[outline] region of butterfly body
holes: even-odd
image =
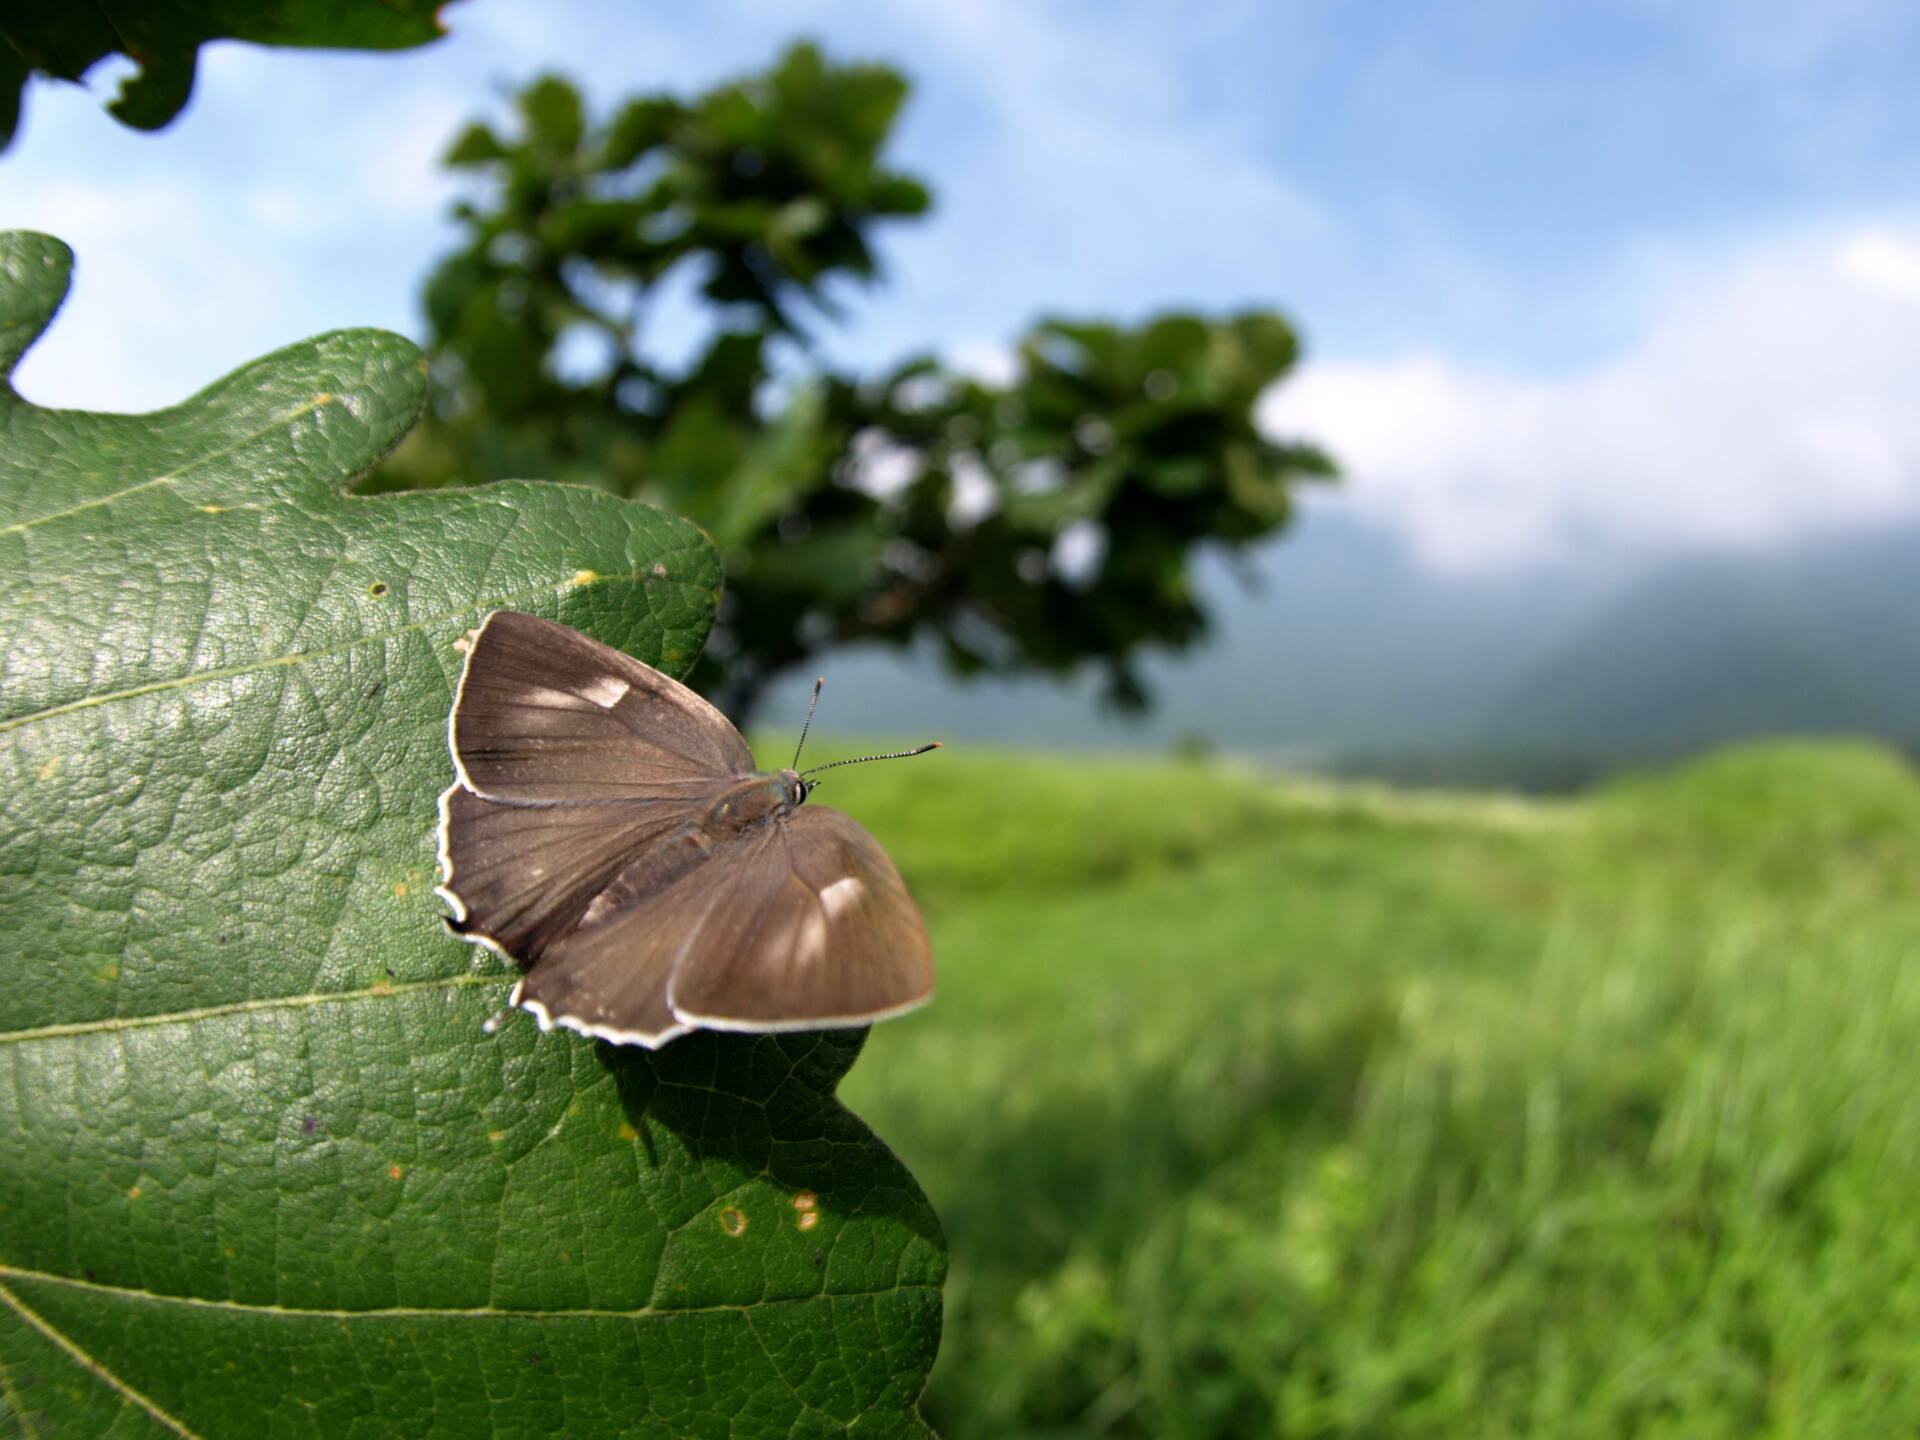
[[[810,788],[794,770],[785,770],[771,774],[761,773],[744,780],[723,794],[708,811],[704,821],[705,829],[716,838],[734,838],[760,824],[789,815],[803,803]]]
[[[793,771],[771,775],[761,774],[746,778],[726,791],[698,819],[644,847],[587,906],[578,923],[584,927],[673,884],[713,857],[716,850],[747,841],[758,828],[788,817],[803,800],[805,792]]]
[[[917,1007],[932,993],[932,964],[923,923],[891,860],[857,821],[826,807],[801,808],[813,786],[794,770],[758,772],[739,732],[704,700],[661,673],[566,626],[499,610],[475,633],[448,727],[457,780],[441,797],[441,893],[455,909],[450,928],[529,967],[512,998],[540,1021],[622,1043],[657,1045],[693,1027],[770,1031],[863,1024]]]

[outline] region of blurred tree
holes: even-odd
[[[701,523],[721,550],[729,589],[694,682],[743,724],[771,678],[824,648],[862,640],[935,641],[958,673],[1104,668],[1107,698],[1126,709],[1147,703],[1134,661],[1142,645],[1188,646],[1206,629],[1192,583],[1192,554],[1205,541],[1238,550],[1286,524],[1295,482],[1333,472],[1317,449],[1269,440],[1255,423],[1256,399],[1295,364],[1298,341],[1279,315],[1163,316],[1138,327],[1047,321],[1020,342],[1011,380],[993,384],[921,358],[864,381],[833,373],[812,351],[808,323],[835,314],[834,287],[878,273],[868,236],[880,221],[925,212],[927,189],[879,160],[908,86],[888,67],[832,64],[802,43],[762,76],[723,86],[691,102],[645,96],[595,125],[571,84],[548,76],[518,94],[516,135],[475,124],[455,142],[446,163],[484,178],[484,198],[457,208],[468,242],[439,266],[425,292],[437,393],[430,415],[367,486],[386,489],[533,476],[589,483],[650,500]],[[676,283],[697,282],[714,327],[691,362],[670,369],[647,357],[641,331]]]

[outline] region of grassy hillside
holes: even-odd
[[[942,995],[929,1011],[876,1029],[846,1095],[903,1154],[941,1209],[954,1253],[948,1331],[926,1408],[946,1437],[1911,1434],[1920,1419],[1920,996],[1920,785],[1900,760],[1867,746],[1735,750],[1568,805],[1293,787],[1204,769],[960,753],[836,773],[820,799],[858,814],[887,844],[924,900],[942,968]]]

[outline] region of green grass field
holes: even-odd
[[[1733,751],[1562,804],[1300,787],[1218,768],[964,753],[837,773],[820,799],[858,814],[894,853],[925,904],[943,979],[934,1007],[875,1032],[844,1093],[918,1174],[945,1219],[953,1254],[947,1331],[925,1411],[948,1440],[1034,1436],[1870,1436],[1920,1433],[1920,780],[1892,755],[1866,746],[1791,745]]]

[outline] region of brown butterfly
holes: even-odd
[[[454,909],[449,928],[528,967],[511,997],[546,1029],[558,1025],[611,1041],[656,1047],[693,1028],[762,1032],[853,1026],[898,1015],[932,998],[933,968],[924,923],[894,865],[873,838],[849,816],[820,806],[801,808],[816,784],[794,769],[758,774],[746,741],[721,713],[690,689],[630,656],[555,622],[503,609],[492,613],[472,637],[449,721],[449,743],[458,779],[440,798],[440,893]]]

